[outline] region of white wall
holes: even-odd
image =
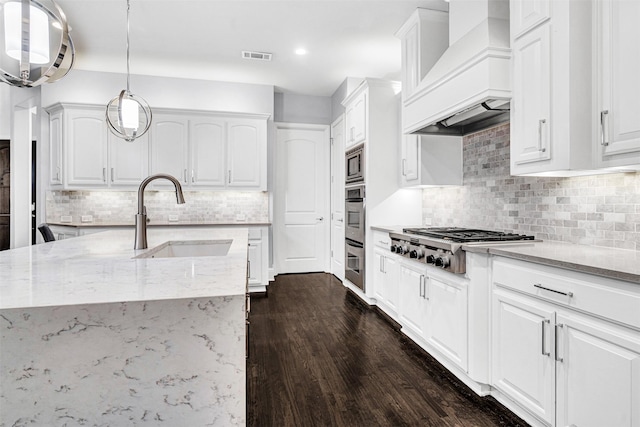
[[[10,86],[6,84],[0,84],[0,139],[10,139],[11,135],[11,115],[10,92]]]
[[[336,90],[332,95],[331,100],[331,123],[333,123],[340,115],[344,113],[344,108],[341,103],[355,88],[360,85],[364,79],[362,78],[347,77],[343,82]]]
[[[329,125],[332,122],[331,117],[331,112],[332,106],[330,97],[300,95],[295,94],[275,93],[274,100],[274,121],[288,123],[323,124]]]
[[[131,92],[145,99],[151,107],[205,110],[262,113],[269,113],[273,115],[274,95],[274,86],[185,79],[149,76],[131,75]],[[84,103],[105,105],[126,87],[126,75],[122,74],[76,70],[72,70],[67,76],[55,83],[42,86],[42,105],[46,107],[57,102]]]

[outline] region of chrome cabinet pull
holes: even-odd
[[[187,170],[188,169],[184,169],[183,174],[185,184],[188,183]]]
[[[114,180],[114,168],[111,168],[110,172],[111,176],[111,181],[113,184]]]
[[[545,152],[547,148],[542,147],[542,128],[545,123],[546,123],[546,119],[540,119],[538,123],[538,151],[541,152]]]
[[[191,182],[194,183],[195,183],[194,172],[193,168],[191,171]]]
[[[380,262],[379,271],[383,273],[384,273],[383,266],[383,261],[384,257],[381,256],[380,258]]]
[[[231,170],[228,170],[228,182],[230,185],[231,181]]]
[[[541,321],[542,336],[541,351],[543,356],[550,356],[550,352],[545,352],[546,333],[545,332],[545,323],[550,325],[550,320],[546,319],[545,319]]]
[[[558,328],[562,329],[565,326],[562,324],[556,324],[555,327],[555,353],[556,351],[555,359],[556,361],[561,363],[563,362],[563,358],[561,357],[557,357],[559,356],[559,352],[558,337],[559,337]]]
[[[106,175],[106,169],[107,168],[103,167],[102,172],[102,178],[103,182],[107,182]]]
[[[402,161],[402,175],[406,177],[406,159],[403,158]]]
[[[603,110],[600,112],[601,132],[601,145],[604,146],[608,146],[609,144],[606,137],[606,130],[605,126],[606,122],[606,118],[609,112],[608,110]]]
[[[564,292],[552,289],[545,287],[540,284],[534,284],[533,286],[540,289],[552,292],[566,296],[571,297],[573,297],[574,296],[573,292]]]
[[[426,295],[425,277],[424,275],[420,275],[420,298],[421,296],[424,300]]]

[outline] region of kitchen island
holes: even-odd
[[[228,253],[223,256],[156,258],[133,258],[148,250],[133,250],[134,235],[131,230],[111,231],[8,251],[0,253],[0,426],[43,425],[172,425],[244,425],[246,408],[245,321],[247,274],[247,230],[242,228],[203,230],[149,230],[149,249],[168,241],[207,240],[232,240]]]

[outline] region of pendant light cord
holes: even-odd
[[[127,0],[127,36],[126,43],[127,47],[126,51],[127,69],[127,93],[130,93],[130,34],[129,36],[130,30],[129,20],[130,8],[130,0]]]

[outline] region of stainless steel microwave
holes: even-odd
[[[365,167],[364,144],[362,144],[346,152],[345,159],[345,180],[347,184],[350,184],[364,182],[365,178]]]

